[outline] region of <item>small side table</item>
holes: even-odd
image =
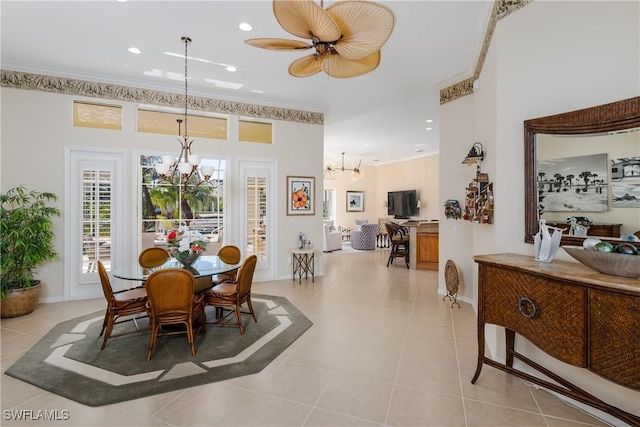
[[[292,271],[293,275],[292,279],[294,282],[297,273],[299,278],[299,283],[301,283],[301,279],[303,274],[305,275],[305,279],[308,278],[308,274],[311,274],[312,278],[312,282],[314,282],[315,253],[315,250],[311,249],[292,249]]]

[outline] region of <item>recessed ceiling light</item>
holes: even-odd
[[[428,131],[432,130],[432,127],[427,127],[426,130]]]
[[[248,23],[244,22],[239,24],[239,29],[243,31],[247,32],[252,30],[252,26]]]
[[[252,89],[251,92],[255,93],[259,93],[262,94],[265,92],[262,90]]]
[[[131,47],[127,49],[129,50],[128,51],[133,54],[141,54],[141,50],[135,47]]]
[[[125,3],[129,0],[117,0],[117,2]]]
[[[414,152],[420,153],[418,152],[422,152],[425,150],[420,148],[416,148],[415,147]]]
[[[230,72],[234,72],[238,70],[237,69],[235,66],[230,65],[226,67],[226,70]]]
[[[433,120],[431,119],[427,119],[426,122],[429,123],[433,122]]]

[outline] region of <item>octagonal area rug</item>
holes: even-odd
[[[249,314],[242,315],[246,331],[242,336],[238,327],[215,327],[208,324],[206,334],[196,335],[196,355],[192,357],[186,335],[159,336],[150,362],[146,361],[149,337],[149,331],[110,339],[104,350],[100,350],[103,338],[99,336],[104,316],[101,311],[59,323],[5,372],[9,375],[51,392],[90,406],[100,406],[214,382],[259,372],[308,329],[313,323],[284,297],[253,294],[252,301],[258,321],[254,322]],[[132,321],[116,326],[115,332],[134,327]],[[138,320],[140,328],[149,327],[147,318]],[[213,307],[207,307],[207,317],[213,317]]]

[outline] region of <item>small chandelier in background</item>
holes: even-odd
[[[364,173],[361,168],[362,158],[356,167],[350,168],[345,168],[344,163],[344,157],[345,153],[342,151],[342,162],[340,167],[334,167],[328,163],[325,168],[324,177],[329,179],[333,178],[333,171],[352,171],[352,180],[357,180],[361,179],[364,175]]]
[[[170,155],[162,156],[162,162],[155,165],[156,172],[161,176],[163,180],[173,185],[182,184],[182,191],[185,195],[189,193],[189,189],[188,184],[191,179],[191,186],[198,186],[209,181],[214,172],[213,166],[204,166],[199,168],[201,157],[191,152],[191,146],[194,141],[189,139],[187,123],[188,119],[188,76],[187,69],[188,57],[187,53],[188,49],[188,45],[192,40],[188,37],[184,36],[180,39],[185,43],[185,51],[184,55],[185,63],[184,81],[185,83],[184,106],[184,119],[178,119],[178,140],[181,145],[181,150],[177,159]],[[184,121],[184,135],[180,130]],[[190,178],[197,177],[197,182]]]

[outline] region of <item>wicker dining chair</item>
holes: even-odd
[[[152,247],[143,250],[139,255],[138,260],[140,266],[144,268],[154,268],[160,266],[166,262],[170,257],[169,252],[163,248],[159,247]]]
[[[221,261],[227,264],[238,264],[241,260],[241,253],[240,249],[236,246],[232,245],[227,245],[222,247],[221,247],[217,254]],[[212,286],[215,286],[225,281],[231,281],[235,280],[237,273],[238,269],[237,269],[224,273],[223,273],[212,276]]]
[[[255,322],[257,322],[251,299],[251,290],[257,259],[257,255],[251,255],[244,260],[239,270],[235,281],[231,281],[223,282],[215,286],[210,290],[204,293],[204,301],[205,305],[215,307],[215,321],[206,321],[208,323],[220,326],[239,326],[241,336],[244,332],[241,314],[241,305],[246,302],[249,310],[247,314],[251,314]],[[224,322],[224,319],[232,314],[235,314],[236,322]],[[225,316],[222,315],[225,307],[234,309]]]
[[[102,262],[97,260],[98,270],[104,296],[107,302],[107,306],[101,331],[99,336],[104,336],[101,351],[105,348],[108,339],[144,331],[139,328],[135,317],[141,314],[146,314],[147,293],[144,287],[140,287],[114,292],[107,272]],[[129,330],[113,335],[114,325],[130,321],[133,321],[136,330]]]
[[[194,325],[197,324],[198,332],[205,333],[205,323],[203,297],[194,293],[195,287],[195,280],[193,274],[184,268],[167,268],[152,273],[147,279],[145,285],[148,297],[147,310],[151,324],[151,331],[147,356],[147,362],[151,359],[158,335],[165,335],[186,334],[191,348],[191,354],[195,355]],[[161,330],[161,326],[167,325],[184,325],[184,330],[169,329]]]

